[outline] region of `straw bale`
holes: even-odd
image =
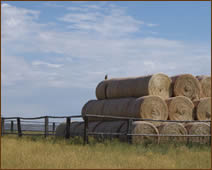
[[[81,124],[84,124],[84,122],[72,122],[70,125],[70,136],[75,137],[73,136],[78,136],[82,135],[83,132],[82,126],[85,126]],[[80,131],[81,129],[82,131],[82,132]]]
[[[171,122],[168,122],[164,123],[158,127],[159,133],[159,134],[170,135],[187,135],[187,131],[185,127],[184,127],[182,123]],[[160,139],[160,143],[165,143],[170,141],[181,142],[185,143],[187,142],[187,138],[185,137],[165,137],[161,136]]]
[[[128,125],[127,121],[124,121],[122,125],[120,127],[118,131],[120,133],[126,134],[128,129]],[[119,135],[118,137],[121,142],[126,142],[127,140],[127,136],[125,135]]]
[[[134,121],[132,125],[132,134],[156,134],[158,135],[159,133],[157,129],[152,123],[144,121]],[[158,144],[159,142],[159,136],[132,136],[132,143],[135,144],[151,143],[155,143]]]
[[[202,91],[201,95],[202,99],[204,97],[211,97],[211,77],[209,76],[196,76],[196,77],[199,81],[201,85]]]
[[[125,124],[126,122],[127,121],[123,121],[117,120],[119,121],[104,121],[103,123],[103,121],[96,126],[94,130],[93,128],[93,132],[102,133],[119,133],[119,131],[120,129],[124,122]],[[119,136],[120,135],[103,135],[99,136],[95,136],[98,138],[98,137],[109,138],[115,138]]]
[[[101,115],[102,113],[103,108],[104,106],[105,100],[98,100],[98,103],[97,100],[91,100],[89,101],[84,105],[82,109],[81,114],[84,119],[85,115],[86,114],[90,114],[88,113],[95,115]],[[94,121],[103,120],[100,118],[91,118],[90,116],[89,121]]]
[[[193,113],[194,105],[190,99],[184,96],[176,96],[178,97],[173,97],[166,100],[165,100],[167,104],[168,108],[169,120],[193,120]]]
[[[58,137],[65,137],[66,129],[66,123],[63,123],[59,124],[56,128],[55,136]]]
[[[143,96],[145,97],[135,98],[127,98],[115,99],[99,100],[93,101],[88,103],[85,109],[82,109],[82,114],[83,116],[86,109],[86,114],[91,114],[104,115],[113,116],[130,117],[147,119],[166,120],[167,120],[168,116],[168,110],[167,105],[163,99],[161,97],[157,96]],[[91,117],[90,120],[92,120]]]
[[[165,99],[170,97],[171,95],[171,79],[166,75],[162,73],[157,73],[159,74],[155,74],[146,76],[135,77],[123,78],[112,78],[114,79],[105,80],[99,83],[96,88],[96,95],[97,99],[110,99],[114,98],[133,97],[140,97],[150,95],[156,95],[160,96]]]
[[[211,97],[205,97],[207,98],[202,98],[199,100],[197,100],[193,101],[193,102],[195,106],[194,113],[195,119],[200,120],[211,120]]]
[[[107,97],[106,93],[108,84],[108,80],[105,80],[101,82],[97,85],[96,90],[96,95],[99,100],[103,99],[107,99]]]
[[[172,86],[173,94],[174,98],[176,96],[185,96],[191,99],[192,101],[196,99],[199,99],[201,94],[201,86],[199,80],[197,78],[190,74],[181,74],[183,75],[179,75],[172,77],[171,76],[172,82]]]
[[[189,123],[185,125],[185,127],[190,135],[210,135],[210,125],[206,124],[208,123],[199,122],[195,122],[193,123]],[[198,143],[205,144],[210,142],[210,137],[190,137],[188,138],[189,142],[196,143]]]

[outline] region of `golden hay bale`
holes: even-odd
[[[196,76],[196,77],[200,82],[202,90],[201,97],[211,97],[211,77],[209,76]]]
[[[193,123],[189,123],[185,125],[185,127],[190,135],[208,135],[212,134],[210,132],[210,125],[209,125],[206,123],[199,122],[195,122]],[[188,138],[189,142],[195,143],[197,142],[202,144],[209,143],[210,141],[210,137],[190,137]]]
[[[159,133],[157,129],[152,123],[144,121],[134,121],[132,124],[132,134],[154,134],[158,135]],[[159,143],[159,136],[132,136],[132,143],[134,144],[151,143]]]
[[[66,123],[63,123],[59,124],[56,128],[55,136],[58,137],[65,137],[66,129]]]
[[[173,94],[174,98],[176,96],[185,96],[189,98],[193,101],[193,100],[198,99],[200,98],[201,90],[201,86],[198,79],[192,75],[190,74],[181,74],[183,75],[179,75],[172,77],[171,76],[172,82],[172,86]]]
[[[187,135],[187,131],[185,127],[184,128],[183,124],[174,122],[167,122],[163,124],[158,127],[159,133],[159,134],[168,135]],[[160,143],[165,143],[170,141],[181,142],[187,142],[187,138],[185,137],[166,137],[160,136]]]
[[[90,102],[87,103],[86,109],[83,109],[82,110],[82,115],[85,115],[85,110],[87,114],[105,115],[112,116],[130,117],[137,118],[149,119],[162,120],[167,120],[168,116],[168,110],[167,105],[163,99],[161,97],[157,96],[143,96],[145,97],[135,98],[126,98],[116,99],[98,100]],[[90,120],[92,120],[91,117]]]
[[[167,104],[168,108],[169,120],[193,120],[193,113],[194,105],[190,99],[184,96],[176,96],[178,97],[173,97],[166,100],[165,100]]]
[[[197,100],[193,101],[195,107],[194,111],[195,117],[195,119],[200,120],[211,120],[211,97],[205,97],[207,98],[202,98],[199,100]]]
[[[107,80],[105,80],[99,83],[96,88],[96,95],[97,99],[109,99],[113,98],[132,97],[140,97],[150,95],[156,95],[160,96],[165,99],[170,97],[171,95],[171,80],[167,75],[160,73],[156,74],[145,76],[139,77],[119,78],[115,78]]]

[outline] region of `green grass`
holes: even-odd
[[[46,139],[39,137],[26,137],[18,138],[15,136],[5,136],[1,138],[1,168],[49,168],[53,169],[56,168],[58,169],[73,168],[143,168],[147,169],[154,168],[161,168],[159,169],[168,168],[188,168],[192,169],[197,168],[211,168],[211,149],[209,145],[193,145],[171,144],[165,144],[155,145],[151,144],[139,145],[130,145],[126,143],[121,143],[117,141],[106,141],[102,143],[96,142],[95,140],[91,140],[90,144],[83,146],[81,139],[77,138],[73,140],[57,139],[50,137]]]

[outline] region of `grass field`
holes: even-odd
[[[1,168],[52,168],[50,169],[59,168],[98,168],[147,168],[145,169],[154,168],[193,168],[191,169],[198,168],[198,169],[211,167],[211,149],[209,145],[192,145],[172,144],[154,145],[150,144],[146,145],[130,145],[126,143],[121,143],[117,141],[107,141],[103,143],[97,143],[93,140],[89,145],[83,146],[81,140],[77,139],[73,140],[55,139],[53,136],[46,139],[39,137],[26,137],[18,138],[15,136],[5,136],[1,138]]]

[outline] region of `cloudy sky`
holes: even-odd
[[[95,99],[95,89],[98,83],[104,79],[105,73],[110,78],[118,77],[137,76],[162,72],[170,76],[185,73],[189,73],[195,75],[211,75],[211,55],[210,51],[211,41],[211,14],[210,2],[106,2],[53,2],[49,1],[37,2],[8,2],[4,1],[1,5],[2,18],[1,22],[2,28],[1,41],[2,39],[2,82],[1,87],[2,93],[1,100],[3,116],[24,116],[29,117],[47,115],[76,115],[80,114],[82,106],[90,99]]]

